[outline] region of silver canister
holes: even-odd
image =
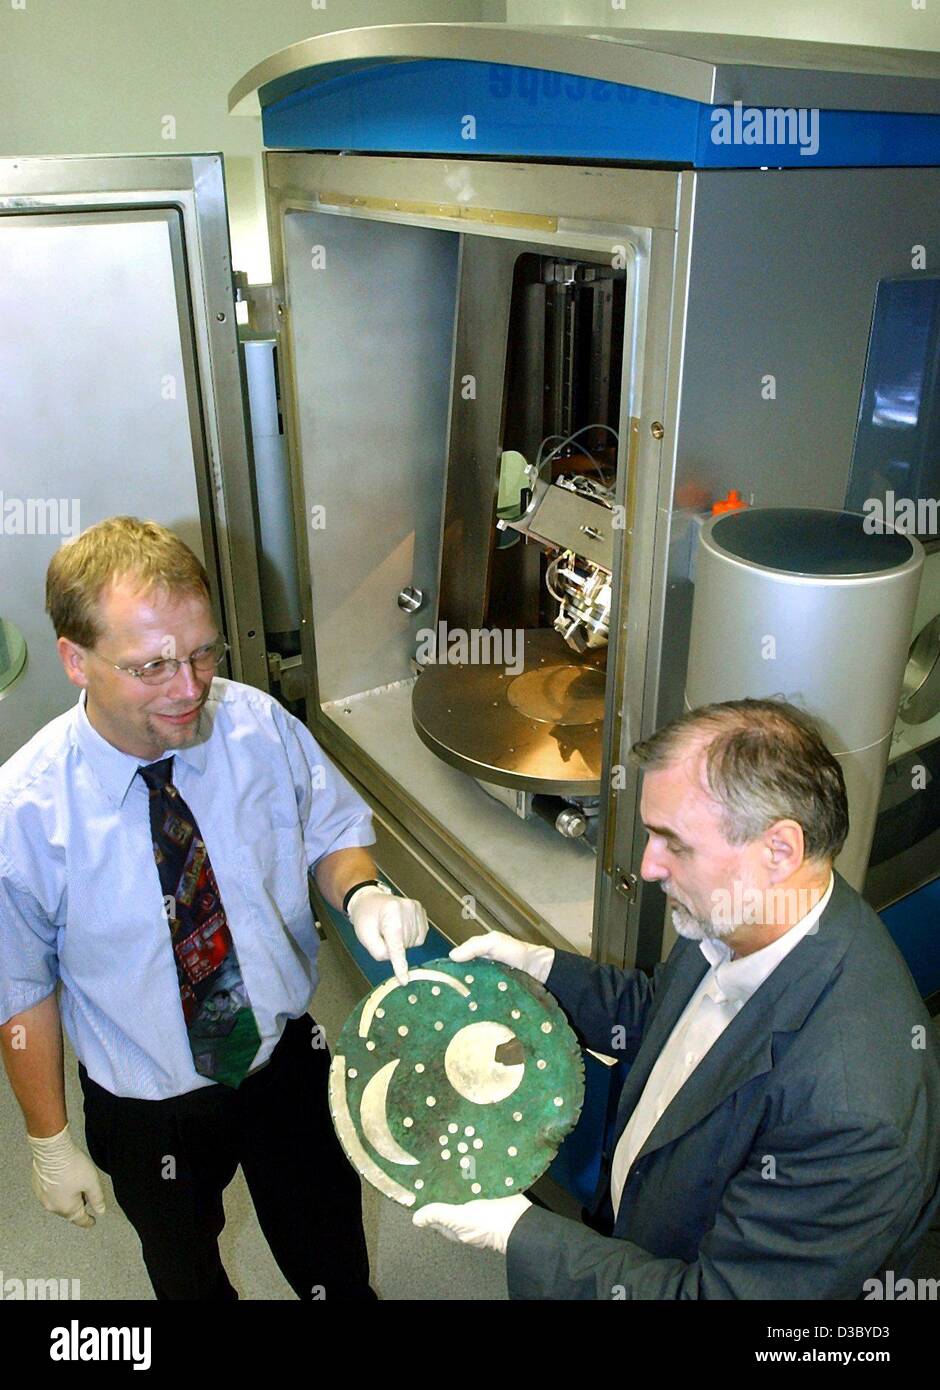
[[[850,832],[835,866],[856,889],[862,889],[898,709],[924,557],[919,541],[889,528],[870,534],[861,515],[841,511],[803,508],[756,508],[715,516],[703,526],[699,541],[685,702],[687,708],[741,698],[783,698],[812,716],[843,770],[849,802]]]

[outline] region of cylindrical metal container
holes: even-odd
[[[871,535],[863,529],[864,516],[846,512],[803,508],[770,508],[739,511],[713,518],[703,528],[699,540],[685,707],[748,697],[785,699],[812,715],[845,773],[851,830],[836,867],[855,888],[862,888],[900,698],[924,554],[917,540],[893,530]]]
[[[293,524],[289,466],[285,435],[280,432],[274,361],[275,340],[271,339],[248,339],[243,342],[260,531],[259,571],[265,629],[268,634],[291,633],[300,627],[300,601]]]

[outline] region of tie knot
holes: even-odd
[[[138,771],[151,791],[159,791],[171,784],[172,775],[173,755],[146,766],[138,766]]]

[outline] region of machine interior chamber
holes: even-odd
[[[534,916],[547,935],[587,953],[591,950],[606,722],[608,639],[620,576],[630,429],[629,385],[638,282],[634,248],[616,264],[595,249],[452,231],[321,211],[292,210],[283,220],[296,416],[310,567],[318,711],[307,705],[310,727],[347,739],[411,803],[417,839],[428,820],[478,862],[482,874]]]

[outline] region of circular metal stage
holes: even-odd
[[[412,700],[413,724],[421,740],[440,758],[475,778],[512,788],[546,794],[588,796],[599,794],[604,706],[606,648],[578,656],[552,628],[525,631],[523,671],[515,675],[503,665],[471,663],[425,665],[415,684]]]

